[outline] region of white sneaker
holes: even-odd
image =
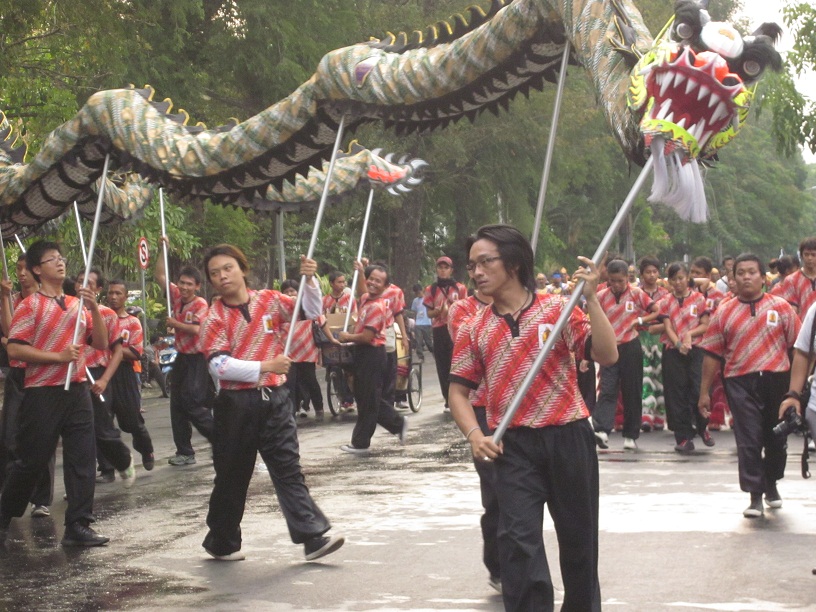
[[[637,450],[638,447],[636,441],[635,439],[624,437],[624,444],[623,446],[624,450]]]
[[[31,516],[37,518],[41,518],[50,516],[50,510],[47,506],[41,505],[33,505],[31,512]]]
[[[595,431],[594,434],[596,444],[599,448],[604,449],[608,449],[608,433],[601,431]]]
[[[243,552],[239,550],[229,554],[223,555],[217,555],[209,550],[205,549],[208,554],[214,559],[220,561],[238,561],[245,560],[246,556]]]
[[[135,471],[135,467],[134,462],[132,454],[129,466],[124,470],[119,472],[124,487],[128,489],[132,487],[135,481],[136,476]]]
[[[349,444],[345,444],[340,446],[340,450],[344,452],[356,455],[369,455],[369,449],[357,448]]]

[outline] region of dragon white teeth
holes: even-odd
[[[712,93],[709,100],[708,107],[711,108],[716,104],[720,102],[720,97],[716,93]]]
[[[674,116],[673,112],[671,112],[665,117],[665,121],[669,123],[673,123],[674,121]]]
[[[698,138],[698,143],[701,149],[703,148],[710,138],[712,136],[713,132],[712,131],[708,131],[703,134],[701,138]]]
[[[686,123],[686,118],[684,117],[678,121],[676,125],[681,128],[685,129]]]
[[[662,104],[656,114],[656,119],[665,119],[667,114],[669,111],[672,104],[672,99],[668,97]]]
[[[701,84],[700,87],[698,94],[698,101],[699,101],[710,95],[711,91],[707,86]]]
[[[727,116],[728,113],[727,106],[724,102],[720,102],[712,115],[710,120],[712,124],[717,121]]]
[[[687,84],[685,92],[687,95],[691,93],[698,84],[697,83],[694,79],[690,78],[689,77]]]
[[[675,77],[674,80],[674,86],[675,88],[679,88],[682,83],[686,80],[686,76],[682,73],[678,72]]]
[[[660,91],[659,93],[660,97],[663,97],[668,89],[668,88],[672,81],[671,75],[666,75],[660,87]]]
[[[739,115],[738,113],[734,113],[731,124],[734,130],[738,130],[740,126],[739,125],[740,120],[739,119]]]

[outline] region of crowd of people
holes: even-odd
[[[624,451],[636,451],[641,434],[666,428],[674,433],[676,453],[692,453],[698,438],[706,448],[716,445],[709,431],[730,426],[736,438],[740,487],[751,496],[743,516],[752,519],[783,503],[776,483],[784,476],[787,440],[772,431],[779,421],[803,416],[816,427],[816,400],[806,400],[813,359],[816,292],[816,237],[801,241],[798,260],[782,257],[769,265],[751,253],[723,259],[721,274],[705,256],[664,266],[652,256],[633,263],[611,255],[599,267],[584,257],[576,272],[535,273],[530,242],[511,225],[480,227],[465,246],[470,289],[454,278],[453,260],[444,254],[435,261],[436,280],[428,286],[415,285],[410,309],[383,262],[355,261],[356,287],[349,287],[343,272],[329,273],[330,290],[324,296],[316,279],[317,262],[301,257],[301,283],[287,280],[278,290],[249,288],[247,257],[233,245],[219,245],[207,251],[203,271],[216,296],[211,303],[199,296],[203,279],[198,267],[184,265],[171,283],[160,259],[155,279],[169,290],[170,314],[163,323],[173,332],[177,356],[171,375],[170,419],[176,451],[168,463],[176,468],[196,463],[192,427],[212,444],[215,476],[203,546],[212,557],[228,562],[243,559],[240,525],[257,453],[267,465],[293,542],[303,545],[306,560],[318,559],[344,545],[308,491],[300,464],[296,419],[311,402],[317,421],[323,418],[323,401],[315,370],[324,344],[353,347],[353,365],[337,380],[343,407],[356,407],[357,419],[344,453],[367,456],[378,424],[405,445],[410,421],[400,410],[396,389],[398,356],[432,352],[444,402],[471,448],[482,492],[484,557],[491,585],[502,592],[507,610],[552,609],[553,589],[541,538],[544,505],[548,505],[561,546],[565,610],[598,610],[598,449],[610,448],[612,433],[621,431]],[[136,478],[134,454],[121,438],[128,433],[146,471],[155,467],[153,444],[141,413],[139,370],[144,348],[142,322],[127,311],[125,282],[117,279],[106,282],[98,268],[66,285],[67,263],[58,244],[39,240],[17,262],[18,293],[7,280],[0,283],[0,325],[9,360],[0,439],[0,542],[6,539],[11,520],[31,508],[32,517],[48,516],[53,494],[55,451],[62,438],[67,506],[64,546],[98,546],[109,540],[92,529],[94,486],[119,480],[129,488]],[[513,415],[507,412],[535,359],[557,326],[560,333]],[[580,287],[580,307],[566,313],[567,298]],[[500,441],[493,435],[500,422],[507,426]]]

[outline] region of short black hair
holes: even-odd
[[[674,278],[679,272],[684,271],[688,276],[688,266],[683,262],[677,261],[670,264],[667,270],[667,278],[670,279]]]
[[[108,283],[108,287],[115,285],[120,285],[124,286],[127,291],[127,286],[125,281],[120,278],[116,278],[111,280]]]
[[[623,274],[624,276],[628,276],[628,269],[629,267],[625,260],[619,259],[614,259],[607,264],[607,274]]]
[[[333,271],[328,274],[328,279],[330,283],[330,284],[335,282],[338,278],[346,276],[343,272],[336,270]]]
[[[713,263],[711,259],[705,256],[699,256],[692,261],[692,266],[697,267],[703,270],[710,275],[713,268]]]
[[[421,284],[417,283],[415,283],[412,288],[413,291],[415,292],[419,291],[423,291],[423,287]]]
[[[807,237],[800,242],[799,247],[799,251],[800,256],[803,255],[804,251],[807,250],[813,251],[816,250],[816,237]]]
[[[650,256],[644,256],[640,261],[638,266],[639,268],[639,272],[642,276],[647,267],[653,266],[657,269],[659,274],[660,268],[660,261],[656,257]]]
[[[179,278],[185,276],[194,280],[195,284],[200,285],[202,281],[201,276],[199,269],[191,265],[187,265],[182,267],[179,273]]]
[[[765,272],[765,266],[762,260],[756,255],[752,253],[743,253],[738,256],[734,261],[734,272],[736,275],[736,268],[739,263],[748,262],[756,262],[759,268],[760,273],[764,278]],[[816,247],[813,248],[816,250]]]
[[[777,259],[777,269],[780,274],[787,274],[798,266],[795,264],[793,257],[786,255]]]
[[[92,267],[89,271],[89,275],[93,273],[96,277],[96,285],[98,290],[103,289],[106,283],[106,279],[104,278],[100,269],[96,267]],[[80,274],[84,275],[84,270],[75,275],[78,280]]]
[[[292,279],[287,279],[282,282],[280,287],[280,291],[283,292],[287,289],[293,288],[295,291],[299,291],[299,281]]]
[[[520,283],[531,292],[536,292],[535,279],[534,256],[530,242],[517,228],[504,224],[492,224],[480,227],[475,234],[469,236],[466,242],[466,258],[469,259],[470,251],[475,242],[482,239],[493,242],[496,246],[506,271],[516,274]]]
[[[722,260],[722,265],[725,266],[726,262],[734,260],[734,257],[729,255],[725,255]]]
[[[384,265],[378,264],[371,264],[364,269],[364,278],[368,279],[372,271],[379,270],[385,274],[385,285],[386,287],[390,285],[390,275],[387,269]]]
[[[43,256],[47,251],[55,250],[62,255],[61,246],[57,243],[52,241],[40,240],[32,244],[29,248],[26,255],[26,266],[27,268],[38,283],[40,282],[40,277],[33,272],[33,268],[40,265]]]

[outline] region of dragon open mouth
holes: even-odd
[[[708,157],[734,137],[744,121],[751,96],[739,76],[731,73],[725,60],[718,54],[707,51],[696,54],[687,47],[681,47],[661,64],[648,66],[645,86],[649,103],[640,125],[648,147],[654,137],[660,135],[666,146],[665,154],[680,148],[688,160],[700,157]]]

